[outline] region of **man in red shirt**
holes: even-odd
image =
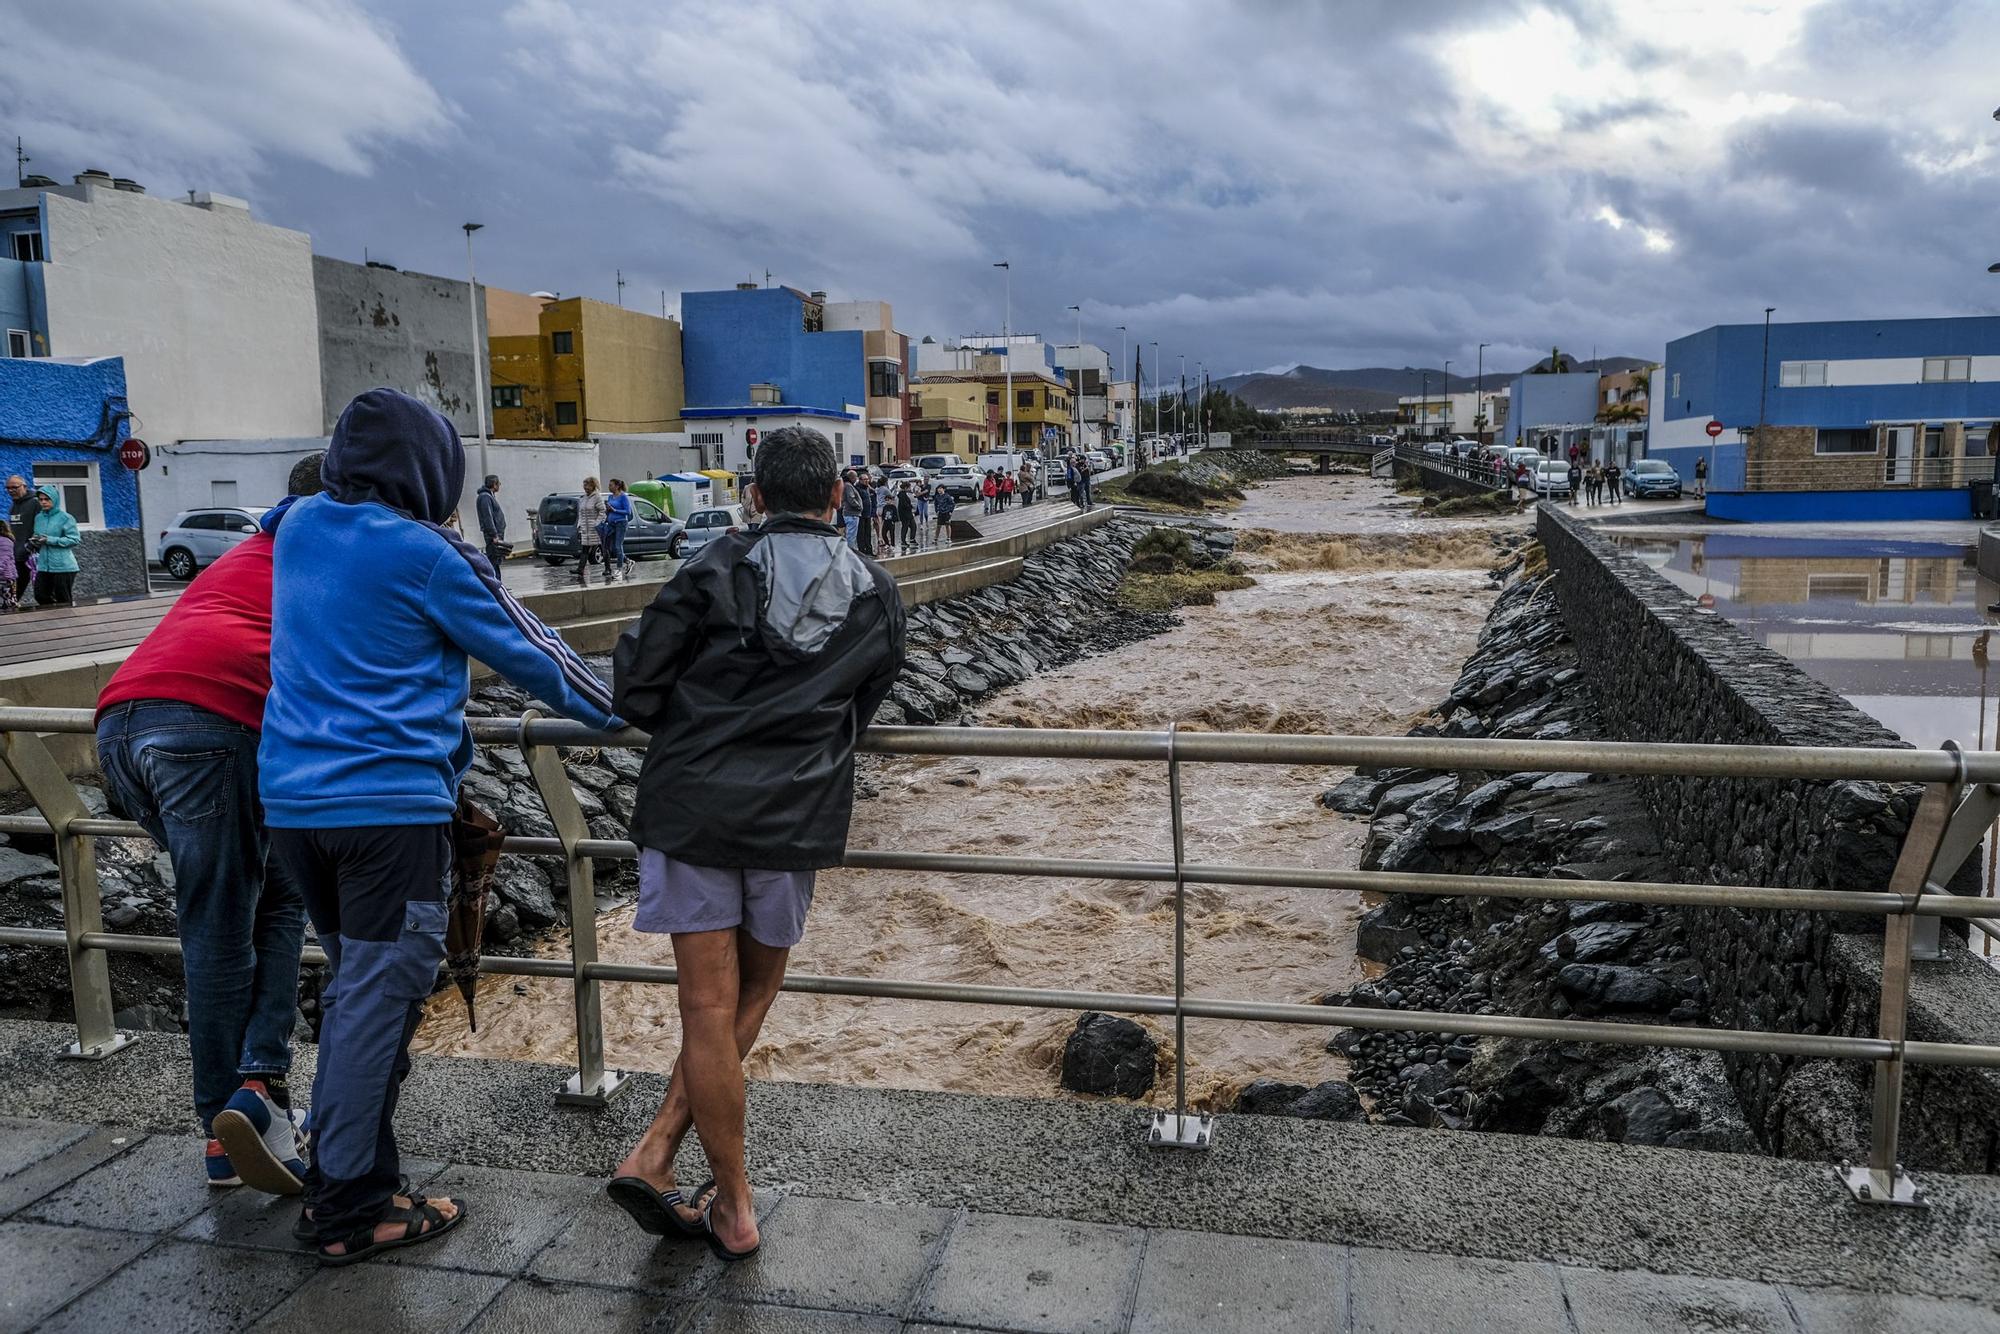
[[[274,534],[291,499],[265,514],[260,530],[202,572],[100,692],[97,715],[97,749],[113,810],[140,823],[168,853],[173,867],[186,988],[195,1108],[208,1139],[204,1166],[210,1183],[293,1195],[302,1190],[304,1141],[289,1105],[290,1036],[295,1020],[305,911],[299,889],[266,869],[267,838],[259,802],[258,751],[270,674]],[[320,453],[295,465],[288,484],[293,499],[320,492]]]

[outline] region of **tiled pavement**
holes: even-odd
[[[405,1165],[427,1192],[466,1198],[472,1214],[449,1238],[346,1270],[323,1270],[289,1238],[296,1205],[243,1190],[216,1192],[198,1180],[198,1141],[91,1126],[0,1117],[0,1331],[336,1330],[653,1331],[882,1334],[951,1329],[1033,1332],[1325,1331],[1410,1332],[1784,1331],[1793,1334],[2000,1331],[2000,1316],[1970,1304],[1399,1251],[774,1194],[762,1197],[765,1249],[754,1261],[726,1268],[697,1243],[643,1237],[587,1177],[428,1162]]]

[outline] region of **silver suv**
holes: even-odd
[[[169,527],[161,531],[156,548],[156,559],[173,579],[192,580],[201,567],[211,564],[235,546],[258,531],[265,507],[215,507],[185,511],[177,515]]]

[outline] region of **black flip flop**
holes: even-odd
[[[382,1252],[435,1240],[462,1223],[469,1214],[463,1201],[450,1199],[457,1211],[448,1218],[429,1201],[417,1200],[407,1209],[391,1209],[375,1223],[358,1228],[343,1242],[349,1249],[340,1255],[329,1254],[323,1245],[319,1249],[319,1262],[324,1267],[342,1267],[362,1261]],[[404,1236],[384,1241],[373,1240],[373,1228],[384,1222],[404,1224]]]
[[[692,1201],[678,1188],[663,1194],[642,1178],[627,1176],[612,1179],[606,1186],[606,1194],[627,1213],[641,1230],[652,1236],[677,1235],[691,1237],[703,1237],[705,1228],[698,1222],[687,1222],[677,1213],[674,1207],[700,1208],[696,1203],[715,1189],[717,1183],[712,1179],[699,1187]]]
[[[742,1251],[731,1250],[714,1231],[712,1221],[713,1199],[701,1212],[702,1229],[711,1252],[719,1259],[727,1263],[734,1263],[746,1260],[756,1255],[761,1250],[761,1233],[758,1245]]]

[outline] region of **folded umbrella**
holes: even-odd
[[[476,1031],[475,995],[487,898],[492,886],[505,835],[496,818],[477,807],[461,791],[451,824],[454,848],[453,879],[446,934],[446,965],[464,1000],[471,1028]]]

